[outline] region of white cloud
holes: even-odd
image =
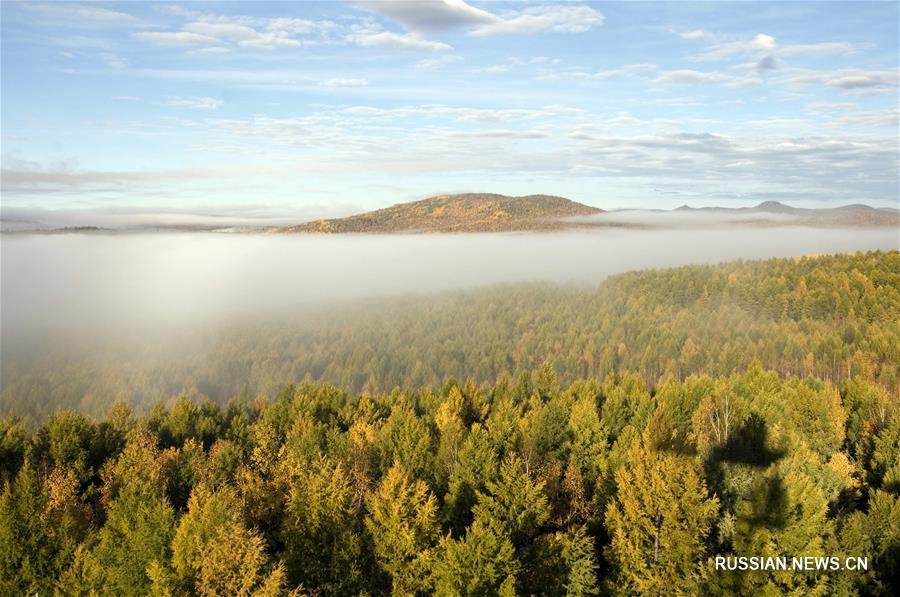
[[[376,2],[358,2],[357,6],[382,15],[398,22],[409,30],[427,32],[441,31],[462,26],[469,26],[496,22],[498,17],[489,12],[472,6],[461,0],[410,1],[406,0],[380,0]]]
[[[352,34],[348,39],[357,45],[366,46],[377,46],[394,47],[408,49],[432,51],[447,51],[452,49],[452,46],[444,43],[426,40],[415,34],[402,34],[385,31],[379,32],[364,32]]]
[[[659,68],[657,64],[643,63],[636,63],[634,64],[627,64],[615,69],[609,69],[591,72],[589,71],[564,71],[553,74],[560,78],[564,77],[568,78],[587,79],[606,79],[620,77],[631,77],[647,75]]]
[[[66,2],[57,2],[50,4],[34,4],[22,3],[22,7],[28,10],[68,19],[85,20],[108,23],[134,23],[139,20],[127,13],[108,9],[94,5],[84,5]]]
[[[285,17],[271,18],[236,16],[219,16],[210,14],[202,15],[190,12],[192,20],[184,25],[179,32],[144,32],[136,34],[136,38],[153,43],[172,45],[203,45],[220,46],[232,44],[245,48],[269,49],[282,48],[294,48],[315,42],[311,40],[297,39],[296,35],[308,34],[317,32],[322,34],[335,28],[335,23],[328,21],[315,21]]]
[[[857,52],[861,46],[843,42],[822,42],[824,43],[806,44],[793,44],[780,47],[778,51],[782,55],[822,55],[845,54],[851,54]]]
[[[900,114],[895,110],[885,110],[881,111],[861,111],[844,114],[832,123],[836,125],[840,128],[854,127],[877,128],[884,128],[892,130],[895,134],[900,126]]]
[[[225,47],[217,46],[208,47],[191,50],[188,51],[187,54],[194,55],[207,55],[226,54],[231,52],[231,50]]]
[[[366,87],[368,83],[367,79],[355,78],[335,78],[322,81],[318,84],[322,87],[335,88],[359,88]]]
[[[417,61],[414,65],[418,68],[427,69],[438,69],[451,64],[458,63],[464,61],[463,57],[456,55],[448,54],[432,58],[428,58]]]
[[[158,4],[154,6],[161,12],[175,16],[179,16],[189,18],[195,18],[200,16],[200,12],[185,8],[182,6],[175,4]]]
[[[509,72],[511,70],[511,66],[508,64],[497,64],[478,68],[469,69],[468,73],[469,72],[475,74],[501,74]]]
[[[264,33],[255,38],[243,40],[237,43],[240,47],[269,49],[280,48],[293,48],[302,46],[303,42],[299,40],[292,38],[270,33]]]
[[[259,37],[259,33],[252,28],[245,25],[233,23],[222,23],[204,22],[203,21],[187,23],[183,28],[186,31],[217,39],[238,42],[245,40],[251,40]]]
[[[845,55],[854,53],[866,46],[844,42],[827,42],[807,44],[779,44],[774,37],[761,33],[750,39],[728,39],[699,30],[679,34],[682,38],[704,40],[710,43],[705,51],[690,57],[692,60],[701,61],[721,60],[735,56],[754,56],[757,61],[753,67],[760,71],[774,70],[779,57],[806,55],[831,55],[840,54]]]
[[[138,32],[133,34],[136,39],[158,45],[184,46],[197,45],[214,45],[218,44],[218,40],[212,37],[195,33],[185,31],[173,32],[151,32]]]
[[[686,69],[662,71],[654,81],[658,83],[681,85],[699,85],[713,83],[725,83],[734,81],[734,77],[715,72],[704,72]]]
[[[586,6],[558,5],[528,7],[521,11],[507,14],[493,22],[477,26],[473,29],[472,34],[480,36],[498,34],[531,34],[543,32],[566,33],[583,33],[602,25],[604,21],[604,16],[593,8]]]
[[[111,68],[122,69],[128,66],[129,60],[114,53],[102,53],[97,56],[102,62]]]
[[[433,33],[455,28],[466,28],[472,35],[481,36],[500,34],[530,34],[544,32],[569,33],[582,33],[603,25],[604,15],[589,6],[566,4],[544,5],[527,7],[521,10],[508,10],[501,13],[494,13],[472,6],[461,0],[408,1],[404,0],[383,0],[376,2],[361,2],[356,5],[398,22],[409,31],[420,33]]]
[[[707,51],[692,57],[692,59],[704,61],[709,60],[719,60],[736,55],[752,53],[768,52],[774,50],[776,46],[776,42],[775,38],[766,34],[760,33],[753,38],[748,40],[741,40],[716,43],[712,44]]]
[[[703,40],[709,38],[710,35],[706,32],[698,29],[699,30],[688,31],[679,33],[679,36],[684,39],[691,40]]]
[[[271,19],[267,25],[267,30],[274,32],[278,32],[286,35],[297,34],[307,34],[323,28],[330,28],[335,25],[330,22],[317,22],[304,19],[280,17]]]
[[[188,98],[186,97],[173,97],[165,104],[169,106],[196,109],[212,110],[220,108],[224,103],[223,101],[218,99],[207,97]]]
[[[779,80],[790,85],[802,86],[817,85],[823,85],[855,93],[875,93],[886,92],[898,86],[898,72],[893,70],[836,69],[832,70],[820,70],[793,68],[783,70],[784,74]]]
[[[807,109],[812,112],[819,113],[826,112],[839,111],[856,110],[860,108],[860,104],[852,102],[835,102],[815,101],[807,104]]]

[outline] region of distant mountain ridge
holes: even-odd
[[[277,232],[298,233],[378,233],[411,232],[439,233],[452,232],[493,232],[561,229],[570,226],[560,218],[601,214],[603,210],[576,202],[562,197],[549,195],[530,195],[518,197],[487,193],[466,193],[450,195],[440,195],[413,202],[397,204],[386,208],[342,218],[317,220],[294,226],[273,229]]]
[[[892,208],[877,208],[862,204],[851,204],[830,208],[802,208],[790,206],[777,201],[765,201],[755,206],[734,208],[722,207],[708,207],[694,208],[684,204],[672,211],[680,213],[706,213],[738,216],[742,219],[733,223],[764,225],[799,225],[819,227],[827,227],[850,226],[855,227],[900,225],[900,210]]]
[[[863,204],[851,204],[830,208],[800,208],[787,205],[777,201],[766,201],[752,207],[743,207],[733,208],[716,206],[695,208],[688,205],[680,206],[673,211],[712,211],[729,212],[782,214],[803,216],[816,215],[852,214],[867,214],[878,213],[897,214],[899,210],[892,208],[876,208]]]

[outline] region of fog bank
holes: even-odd
[[[676,229],[611,229],[531,234],[324,236],[320,235],[249,235],[194,233],[108,235],[74,234],[52,235],[3,235],[0,277],[0,321],[5,339],[55,330],[139,325],[191,327],[251,316],[298,315],[310,309],[364,297],[433,292],[496,283],[527,281],[596,284],[607,276],[629,270],[805,254],[900,248],[895,228],[824,229],[784,227],[766,229],[731,227],[685,231]]]

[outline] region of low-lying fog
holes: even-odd
[[[819,229],[792,227],[764,228],[730,227],[686,230],[674,229],[603,229],[572,232],[527,234],[346,236],[218,234],[214,233],[3,235],[0,288],[0,323],[5,341],[54,330],[95,329],[126,324],[151,324],[156,330],[170,323],[182,328],[203,324],[234,321],[238,315],[277,316],[362,297],[412,293],[425,293],[495,283],[534,280],[595,285],[608,275],[635,269],[807,254],[897,248],[900,244],[896,228]]]
[[[590,216],[578,216],[565,219],[569,221],[594,224],[603,223],[612,223],[650,227],[701,229],[713,227],[731,227],[737,224],[744,224],[758,222],[767,222],[782,225],[796,224],[801,217],[794,215],[769,212],[740,212],[732,210],[653,211],[649,210],[620,210],[606,212]]]

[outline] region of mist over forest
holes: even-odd
[[[467,304],[516,310],[525,301],[524,319],[509,322],[503,333],[512,338],[546,324],[539,314],[568,301],[570,319],[579,315],[578,296],[590,297],[606,277],[634,270],[867,250],[897,250],[899,241],[894,228],[843,228],[712,226],[709,214],[678,214],[679,222],[696,222],[695,227],[615,228],[559,232],[431,235],[273,235],[208,233],[10,234],[2,235],[2,327],[0,405],[3,411],[43,416],[56,404],[99,414],[116,398],[142,409],[180,394],[210,397],[221,403],[236,397],[278,393],[283,386],[308,376],[336,383],[345,390],[390,390],[396,382],[439,384],[450,374],[491,382],[501,371],[541,365],[541,352],[508,366],[485,368],[476,355],[464,359],[436,356],[424,360],[425,369],[415,369],[415,356],[404,356],[396,318],[398,312],[416,313],[433,331],[406,330],[410,345],[425,342],[429,335],[447,352],[476,333],[485,333],[484,343],[494,342],[491,320],[476,324],[470,313],[456,313],[467,322],[461,329],[433,318],[460,311]],[[371,351],[372,365],[356,355]],[[367,330],[374,336],[361,340],[356,331]],[[380,364],[384,358],[394,363],[389,372]],[[400,344],[389,342],[378,334],[391,334]]]
[[[259,317],[299,316],[309,310],[366,297],[430,293],[502,283],[538,281],[594,286],[610,275],[632,270],[724,261],[876,249],[896,249],[900,244],[894,227],[862,229],[708,227],[709,216],[701,215],[694,229],[607,229],[596,231],[530,234],[526,233],[425,236],[417,235],[291,236],[189,233],[106,235],[100,234],[2,235],[2,325],[5,355],[16,346],[16,338],[65,330],[79,332],[126,324],[154,328],[204,326],[241,316]]]

